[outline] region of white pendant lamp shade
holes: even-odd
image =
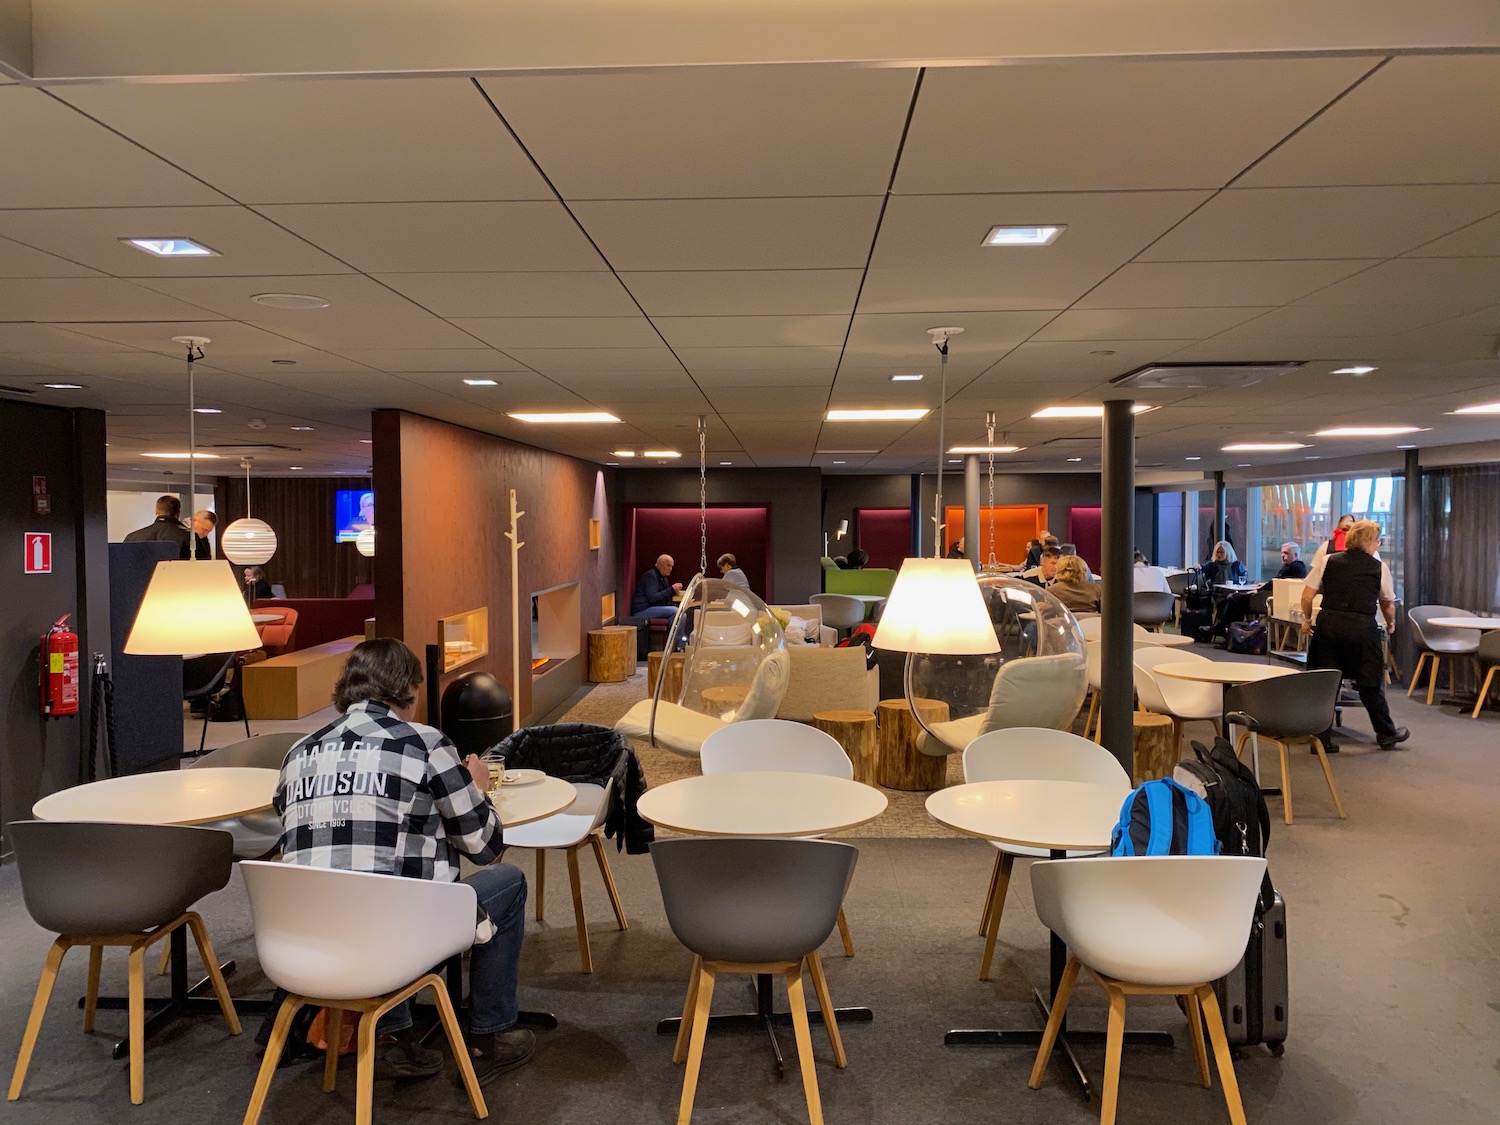
[[[123,651],[132,655],[175,655],[245,651],[257,648],[261,643],[239,583],[225,560],[158,562]]]
[[[264,521],[254,518],[241,518],[231,523],[220,538],[220,551],[227,560],[240,565],[261,565],[270,560],[277,548],[277,537],[273,529]]]
[[[879,622],[873,642],[875,649],[950,655],[996,654],[1001,648],[972,567],[966,559],[908,558],[903,562]]]
[[[359,532],[354,542],[357,551],[364,557],[374,557],[376,547],[376,528],[370,527]]]

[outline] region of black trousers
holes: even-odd
[[[1325,612],[1320,617],[1309,651],[1308,668],[1338,668],[1346,678],[1354,679],[1361,702],[1368,714],[1377,739],[1393,736],[1396,731],[1383,690],[1384,653],[1380,634],[1373,621],[1350,621],[1346,615]],[[1332,722],[1320,738],[1326,746],[1332,744],[1333,728]]]

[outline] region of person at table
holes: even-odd
[[[1048,531],[1044,529],[1040,532],[1039,540],[1031,541],[1036,545],[1028,548],[1028,552],[1024,564],[1027,569],[1039,566],[1043,552],[1049,547],[1056,548],[1060,546],[1060,541]]]
[[[1075,555],[1061,557],[1056,564],[1055,579],[1048,588],[1049,592],[1059,599],[1065,607],[1074,612],[1098,612],[1100,604],[1098,588],[1090,581],[1088,568],[1084,560]]]
[[[1159,567],[1152,566],[1144,554],[1136,550],[1134,554],[1132,573],[1134,592],[1151,592],[1172,593],[1165,570]]]
[[[1041,542],[1039,538],[1032,538],[1027,541],[1026,552],[1020,565],[1021,569],[1028,569],[1036,564],[1031,561],[1033,557],[1040,558]]]
[[[1211,586],[1215,584],[1236,584],[1245,582],[1247,574],[1245,564],[1239,560],[1232,545],[1226,540],[1221,540],[1216,543],[1209,559],[1202,565],[1202,573],[1204,581]]]
[[[670,618],[676,616],[675,596],[683,590],[682,582],[672,583],[668,582],[675,564],[671,555],[663,554],[639,578],[632,597],[631,616],[642,618]]]
[[[1351,514],[1346,514],[1341,516],[1330,538],[1320,543],[1314,555],[1311,566],[1315,567],[1327,554],[1345,551],[1348,531],[1352,528],[1356,518]]]
[[[1228,625],[1255,615],[1256,612],[1264,612],[1264,600],[1259,611],[1255,610],[1254,603],[1256,598],[1266,593],[1269,581],[1260,583],[1256,590],[1232,593],[1225,599],[1215,624],[1215,633],[1227,633]],[[1281,544],[1280,555],[1282,565],[1279,571],[1274,575],[1274,579],[1293,580],[1304,580],[1308,573],[1307,564],[1300,560],[1300,546],[1292,541]]]
[[[465,881],[477,894],[479,917],[470,964],[470,1015],[467,1039],[475,1070],[481,1082],[526,1063],[534,1052],[534,1034],[518,1026],[517,987],[528,890],[521,869],[496,861],[505,847],[500,819],[488,796],[489,767],[473,754],[461,761],[453,743],[437,729],[414,722],[415,705],[423,678],[420,662],[400,640],[379,637],[352,648],[334,689],[333,702],[342,715],[292,747],[283,762],[273,807],[282,818],[281,856],[285,863],[447,882],[458,881],[460,855],[479,866]],[[405,1003],[380,1020],[377,1074],[400,1078],[430,1077],[443,1068],[443,1052],[423,1046],[411,1032],[412,1017]]]
[[[1380,749],[1391,750],[1409,738],[1409,729],[1394,726],[1383,690],[1385,663],[1384,640],[1379,626],[1382,618],[1387,636],[1395,631],[1395,603],[1392,577],[1388,566],[1374,556],[1382,540],[1379,526],[1370,521],[1357,521],[1348,529],[1344,550],[1332,553],[1315,563],[1305,583],[1301,599],[1302,631],[1310,635],[1307,668],[1335,668],[1356,684],[1361,702],[1370,718]],[[1327,751],[1335,750],[1331,717],[1330,726],[1320,737]],[[1314,596],[1321,591],[1323,598],[1315,627],[1312,622]]]
[[[217,514],[211,510],[205,509],[194,512],[191,527],[194,534],[195,546],[194,545],[195,559],[206,560],[213,558],[213,551],[208,537],[213,533],[217,524]]]
[[[1021,576],[1024,580],[1043,587],[1050,587],[1055,581],[1060,563],[1063,557],[1059,548],[1055,546],[1043,548],[1038,566],[1025,572]]]
[[[961,536],[950,546],[944,558],[951,559],[958,559],[965,558],[965,539]]]
[[[157,498],[155,505],[155,519],[151,524],[126,534],[124,541],[128,543],[159,541],[175,542],[179,545],[181,559],[190,559],[194,534],[181,521],[181,501],[174,495],[167,494]]]
[[[262,598],[270,599],[275,596],[270,583],[267,581],[264,569],[258,566],[247,566],[243,572],[243,580],[247,602],[253,605],[256,600]]]
[[[847,564],[846,569],[856,570],[860,570],[864,569],[868,562],[869,556],[867,552],[860,548],[856,548],[847,555]]]

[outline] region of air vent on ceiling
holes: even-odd
[[[36,392],[32,389],[0,384],[0,393],[33,396]]]
[[[200,446],[207,449],[238,450],[242,451],[257,450],[299,451],[303,447],[274,443],[225,443],[202,445]]]
[[[1302,366],[1305,361],[1248,363],[1161,363],[1148,365],[1111,380],[1111,385],[1153,389],[1199,389],[1247,387],[1288,373]]]

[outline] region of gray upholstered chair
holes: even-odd
[[[1336,669],[1318,669],[1298,674],[1232,686],[1225,695],[1225,722],[1245,728],[1246,733],[1239,738],[1236,748],[1238,754],[1247,741],[1251,744],[1253,769],[1259,779],[1259,740],[1263,738],[1273,742],[1279,747],[1285,824],[1293,822],[1289,764],[1289,744],[1298,741],[1310,741],[1319,759],[1339,817],[1346,818],[1325,749],[1319,737],[1331,725],[1341,682],[1341,673]]]
[[[1154,591],[1134,591],[1133,596],[1133,622],[1148,629],[1159,629],[1172,618],[1177,596],[1172,594]]]
[[[810,601],[822,608],[823,624],[842,634],[858,626],[864,621],[868,608],[865,601],[852,595],[841,594],[819,593],[811,596]]]
[[[199,900],[227,884],[234,848],[229,833],[194,827],[58,821],[21,821],[10,825],[26,908],[38,926],[58,934],[47,955],[8,1092],[10,1101],[19,1098],[50,994],[65,953],[75,946],[89,946],[90,956],[83,1029],[92,1032],[104,946],[128,947],[130,1087],[131,1102],[141,1104],[144,1095],[145,949],[181,926],[188,925],[232,1035],[242,1030],[202,919],[190,909]]]
[[[1417,665],[1413,672],[1408,692],[1408,698],[1417,689],[1424,663],[1431,661],[1426,703],[1432,705],[1441,661],[1446,656],[1449,662],[1449,691],[1454,691],[1454,657],[1463,657],[1473,665],[1477,680],[1479,673],[1477,655],[1480,638],[1475,630],[1442,627],[1431,624],[1433,618],[1456,616],[1460,617],[1471,616],[1468,611],[1445,605],[1423,605],[1408,610],[1408,617],[1413,626],[1420,651]]]
[[[279,769],[288,751],[306,735],[300,732],[285,732],[254,736],[215,750],[191,762],[188,768],[194,769],[240,767]],[[234,837],[234,854],[237,859],[256,859],[266,855],[278,846],[282,830],[280,818],[273,810],[260,812],[203,825],[229,832]]]
[[[838,1067],[847,1065],[818,951],[832,933],[859,853],[852,845],[823,840],[789,839],[696,838],[658,841],[651,847],[668,922],[677,937],[695,956],[673,1060],[687,1063],[677,1125],[686,1125],[690,1120],[716,976],[719,972],[778,973],[785,977],[811,1125],[823,1125],[803,987],[803,969],[811,976]]]

